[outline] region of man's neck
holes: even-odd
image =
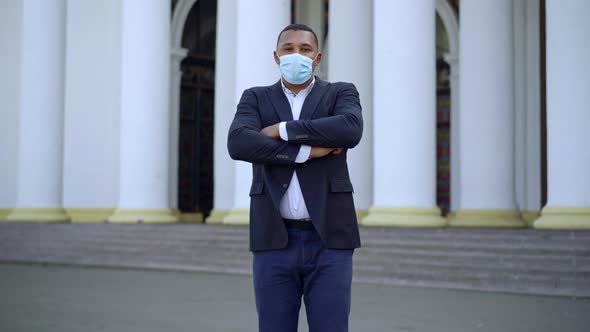
[[[291,91],[295,94],[297,94],[301,91],[305,89],[310,85],[314,78],[313,74],[305,83],[297,85],[289,83],[283,78],[281,78],[282,81],[285,87]]]

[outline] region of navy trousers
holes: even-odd
[[[286,249],[253,252],[253,280],[260,332],[296,332],[302,296],[303,297],[310,332],[347,332],[351,302],[352,258],[354,249],[329,249],[323,248],[320,238],[315,230],[288,229],[288,245]]]

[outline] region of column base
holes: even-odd
[[[579,230],[590,230],[590,207],[546,207],[542,209],[540,218],[535,221],[534,228],[541,229]]]
[[[110,223],[175,223],[179,221],[178,214],[175,210],[171,209],[118,209],[106,220]]]
[[[177,216],[180,222],[185,223],[197,224],[205,222],[204,221],[203,214],[199,212],[193,213],[184,213],[178,212]]]
[[[106,222],[109,217],[115,212],[115,209],[101,208],[69,208],[71,209],[66,209],[66,213],[70,216],[72,223],[101,223]]]
[[[494,228],[519,228],[526,227],[527,223],[520,217],[520,212],[512,210],[488,209],[474,209],[472,210],[460,210],[455,212],[453,217],[449,218],[448,226],[453,227],[478,227],[487,228],[485,227]]]
[[[368,209],[356,209],[356,213],[357,219],[359,222],[368,216],[369,212]]]
[[[211,211],[210,215],[206,218],[205,222],[209,224],[221,224],[223,223],[223,219],[230,213],[228,210],[219,210],[215,209]]]
[[[382,226],[405,227],[444,227],[446,222],[440,213],[440,209],[436,208],[401,208],[379,207],[370,207],[368,213],[368,215],[359,223],[364,226]]]
[[[34,222],[70,222],[70,217],[63,208],[14,208],[4,219],[4,221],[11,221]]]
[[[533,227],[534,224],[536,220],[540,217],[540,213],[537,211],[521,211],[521,218],[527,223],[528,227]]]
[[[223,222],[223,224],[238,225],[248,225],[249,223],[249,209],[241,208],[237,208],[235,209],[231,209],[228,214],[224,217]]]
[[[13,209],[0,209],[0,221],[4,221],[7,216],[9,215],[12,210]]]

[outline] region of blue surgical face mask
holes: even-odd
[[[294,54],[284,55],[278,58],[280,59],[279,66],[282,75],[285,80],[290,83],[295,85],[299,85],[305,83],[311,77],[313,70],[312,64],[313,60],[308,57],[302,55],[298,53],[292,53]]]

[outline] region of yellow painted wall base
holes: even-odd
[[[4,219],[5,221],[42,222],[66,222],[70,221],[70,217],[63,208],[14,208]]]
[[[180,213],[179,211],[178,216],[180,222],[185,223],[203,223],[204,218],[202,213]]]
[[[174,223],[179,222],[178,213],[171,209],[117,209],[113,215],[108,218],[108,222],[113,223]]]
[[[213,209],[208,217],[207,217],[205,222],[209,224],[221,224],[223,223],[223,219],[229,214],[229,210],[218,210],[214,209],[214,211]]]
[[[586,230],[590,230],[590,207],[546,207],[542,209],[540,218],[535,221],[534,227],[538,229]]]
[[[69,208],[65,210],[70,217],[72,223],[84,223],[86,222],[91,223],[95,223],[106,222],[108,218],[115,212],[115,209],[103,208]]]
[[[0,221],[4,221],[6,217],[7,216],[9,215],[12,210],[13,209],[0,209]]]
[[[361,220],[360,224],[366,226],[382,226],[405,227],[444,227],[446,222],[444,218],[441,215],[440,209],[436,208],[400,208],[378,207],[371,207],[368,212],[368,214],[365,218]]]
[[[365,218],[368,216],[369,212],[367,209],[356,209],[356,213],[357,219],[359,222],[359,223]]]
[[[527,223],[521,218],[520,212],[511,210],[489,209],[474,210],[460,210],[455,212],[453,217],[449,219],[448,225],[452,227],[481,227],[504,228],[519,228],[526,227]]]
[[[237,209],[231,209],[228,214],[224,217],[223,222],[223,224],[238,225],[248,225],[249,223],[249,209],[239,209],[235,208]]]
[[[521,211],[521,218],[527,223],[528,227],[533,227],[534,224],[536,220],[540,217],[540,213],[537,211]]]

